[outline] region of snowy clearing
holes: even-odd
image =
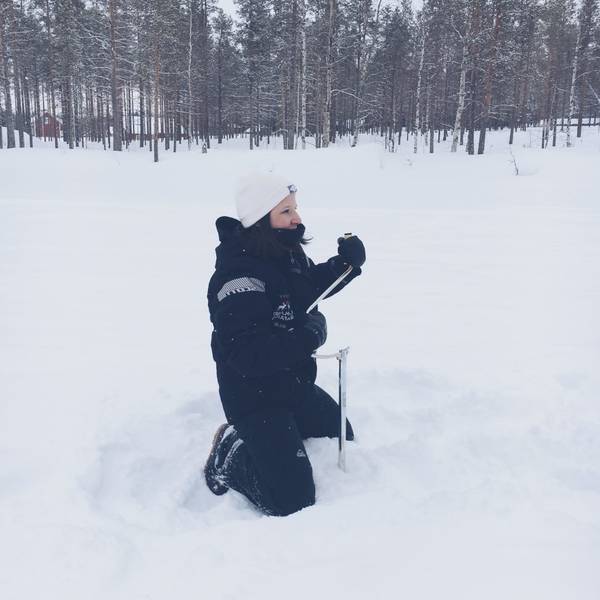
[[[0,152],[0,594],[3,599],[233,599],[380,598],[488,600],[596,600],[600,591],[600,173],[600,137],[594,129],[574,148],[539,149],[538,130],[521,134],[513,149],[521,174],[516,177],[504,132],[489,134],[489,154],[473,157],[440,146],[437,153],[413,155],[404,140],[397,155],[386,153],[378,141],[365,138],[355,150],[342,141],[329,150],[285,152],[280,147],[248,152],[241,140],[203,154],[181,148],[154,165],[148,152],[58,151],[48,147]],[[277,167],[296,178],[301,215],[313,240],[307,251],[317,261],[334,254],[339,233],[358,232],[368,249],[364,275],[321,307],[328,319],[330,352],[349,344],[349,414],[359,437],[348,449],[348,474],[336,469],[336,440],[312,440],[307,443],[317,482],[317,505],[285,519],[262,517],[234,491],[218,499],[205,487],[201,471],[214,431],[223,420],[210,350],[206,287],[214,265],[215,217],[234,213],[232,191],[236,175],[254,167]],[[318,383],[335,394],[336,367],[322,363]]]

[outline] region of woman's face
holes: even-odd
[[[302,220],[296,209],[298,209],[295,198],[295,191],[287,196],[276,206],[270,211],[270,224],[273,229],[296,229],[298,225],[302,223]]]

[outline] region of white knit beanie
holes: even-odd
[[[262,173],[252,173],[239,179],[235,196],[238,216],[244,228],[250,227],[271,211],[275,206],[296,189],[290,180],[279,175]]]

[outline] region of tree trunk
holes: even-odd
[[[43,110],[41,107],[41,103],[43,103],[43,88],[39,80],[37,63],[37,59],[34,57],[34,84],[33,88],[34,92],[34,112],[35,114],[33,122],[34,135],[38,135],[37,123],[41,121],[43,114]]]
[[[431,105],[431,86],[432,85],[428,84],[427,89],[427,104],[426,102],[427,110],[427,121],[429,132],[429,151],[432,155],[434,152],[434,119],[433,115],[434,113],[433,109]]]
[[[106,141],[106,128],[104,120],[104,111],[102,97],[101,92],[97,96],[97,110],[99,121],[99,128],[101,139],[103,146],[103,148],[105,151],[107,146]]]
[[[496,67],[498,51],[498,40],[502,15],[500,6],[496,0],[494,20],[494,25],[492,41],[492,57],[489,59],[485,74],[483,105],[483,113],[481,117],[480,132],[478,144],[478,155],[483,154],[485,149],[485,141],[492,99],[492,83]]]
[[[146,126],[149,152],[153,152],[154,142],[154,138],[153,134],[155,130],[153,126],[153,109],[152,111],[153,103],[152,87],[150,83],[147,87],[146,100]]]
[[[158,24],[155,24],[154,55],[154,125],[153,129],[154,149],[154,163],[158,162],[159,158],[158,149],[159,121],[159,101],[160,79],[160,48]],[[155,18],[158,22],[158,17]]]
[[[133,92],[131,82],[128,82],[127,89],[127,102],[128,106],[127,113],[128,129],[126,138],[127,148],[130,144],[134,138],[136,133],[134,120],[133,115],[134,109]]]
[[[223,67],[222,46],[222,31],[218,41],[217,64],[217,126],[218,144],[221,144],[223,139],[223,90],[222,71]]]
[[[139,87],[139,113],[140,135],[140,140],[139,144],[140,148],[143,148],[145,144],[146,125],[145,122],[146,115],[145,114],[145,94],[144,81],[140,76]]]
[[[14,148],[16,144],[15,135],[15,122],[12,107],[12,99],[11,92],[10,75],[5,35],[5,29],[7,32],[9,28],[5,26],[4,10],[0,10],[0,53],[2,57],[3,78],[5,105],[5,120],[7,132],[7,149]]]
[[[468,55],[468,46],[469,42],[470,28],[468,28],[463,39],[463,44],[459,87],[458,102],[452,139],[451,152],[456,152],[458,144],[460,132],[462,127],[462,118],[465,106],[466,86],[466,74],[469,60]]]
[[[425,30],[423,26],[422,35],[420,56],[416,91],[415,102],[415,117],[414,140],[413,152],[416,154],[418,151],[418,146],[419,132],[421,125],[421,93],[422,75],[424,62],[425,48]]]
[[[122,151],[122,128],[121,101],[121,88],[118,76],[118,53],[116,41],[117,23],[117,8],[116,4],[118,0],[109,0],[110,36],[111,34],[111,82],[112,104],[113,138],[113,151]]]
[[[74,144],[76,132],[75,121],[75,105],[73,84],[73,80],[72,75],[69,75],[67,84],[68,88],[69,108],[69,149],[74,149]],[[71,67],[69,64],[69,72],[71,71]]]
[[[209,44],[208,17],[208,7],[207,0],[202,0],[201,27],[202,25],[202,59],[203,81],[203,97],[204,101],[203,114],[203,120],[204,138],[207,150],[210,146],[209,115],[209,70],[208,66]]]
[[[512,145],[514,141],[514,133],[516,125],[516,120],[517,108],[519,101],[517,97],[519,92],[518,79],[516,76],[515,78],[513,89],[513,105],[511,109],[510,127],[509,140],[509,145]]]
[[[187,121],[188,137],[188,151],[190,151],[192,146],[192,109],[193,105],[192,84],[192,63],[193,41],[193,0],[189,0],[188,4],[189,18],[188,49],[188,117]]]
[[[254,95],[254,81],[251,79],[249,83],[249,132],[249,149],[253,151],[254,145],[254,114],[255,116],[254,107],[254,101],[253,103]]]
[[[306,136],[307,114],[307,92],[306,69],[306,60],[307,56],[306,47],[306,32],[305,11],[304,6],[302,6],[301,25],[301,75],[300,98],[301,130],[301,141],[303,151],[306,147]]]
[[[331,136],[331,120],[332,98],[332,88],[333,68],[335,41],[335,28],[337,5],[337,0],[329,0],[328,5],[328,26],[327,47],[325,65],[325,99],[323,111],[323,129],[322,146],[326,148],[329,144]]]
[[[474,155],[475,115],[475,108],[477,79],[474,65],[472,65],[470,76],[470,99],[469,122],[467,137],[467,145],[466,150],[469,155]]]
[[[24,136],[24,125],[21,88],[20,80],[21,78],[20,70],[16,56],[13,56],[14,87],[16,109],[15,116],[15,126],[18,132],[19,144],[20,149],[25,147]]]
[[[576,93],[576,83],[578,75],[578,62],[581,33],[581,28],[579,28],[577,38],[571,71],[571,80],[569,100],[569,108],[567,124],[566,143],[567,148],[572,146],[571,138],[571,131],[572,121],[575,114],[576,106],[575,91]]]

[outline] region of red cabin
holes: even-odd
[[[62,124],[59,119],[54,119],[48,112],[44,112],[41,118],[36,118],[36,137],[54,138],[55,125],[56,123],[56,134],[59,138],[61,134]]]

